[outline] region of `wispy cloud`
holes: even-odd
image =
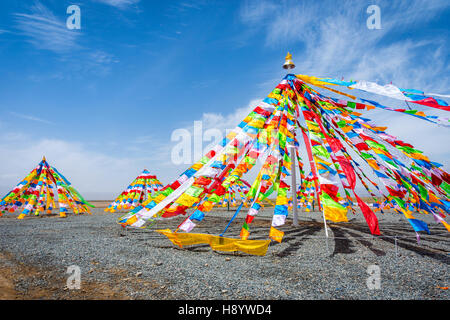
[[[16,23],[16,27],[22,35],[26,37],[28,42],[32,44],[37,48],[54,52],[58,54],[57,61],[59,61],[57,70],[52,70],[49,74],[44,73],[29,75],[28,78],[33,81],[37,82],[45,80],[57,80],[83,77],[87,74],[94,74],[100,76],[109,75],[113,64],[118,63],[119,59],[114,55],[100,49],[84,47],[79,43],[81,34],[80,30],[71,30],[67,29],[64,19],[56,17],[51,10],[44,6],[41,2],[37,1],[31,8],[29,13],[18,13],[14,14]]]
[[[131,5],[136,4],[141,0],[97,0],[95,1],[100,2],[108,5],[113,6],[120,9],[124,9],[130,6]]]
[[[78,48],[77,39],[81,33],[77,30],[70,30],[67,28],[64,20],[57,17],[46,7],[41,2],[36,2],[31,8],[31,13],[15,13],[16,27],[21,33],[29,39],[27,41],[40,49],[44,49],[59,53],[65,53]]]
[[[179,4],[175,5],[175,9],[176,8],[180,11],[186,11],[192,9],[200,10],[205,3],[205,1],[191,1],[187,2],[180,2]]]
[[[425,37],[415,36],[413,41],[410,36],[403,36],[394,40],[395,34],[434,19],[445,9],[449,7],[448,1],[437,0],[433,1],[416,0],[404,2],[395,2],[377,1],[381,9],[382,30],[369,30],[366,25],[366,21],[369,16],[366,12],[369,2],[357,1],[345,1],[337,7],[330,5],[331,1],[318,2],[304,1],[278,1],[244,1],[240,11],[240,19],[247,28],[247,36],[252,37],[263,32],[266,47],[278,47],[299,48],[299,52],[293,52],[297,67],[295,72],[319,76],[341,77],[377,81],[384,84],[393,81],[400,86],[408,86],[426,90],[432,87],[446,89],[450,80],[449,72],[450,68],[446,62],[447,56],[448,39],[440,34]]]
[[[121,61],[117,57],[109,53],[102,50],[92,50],[92,51],[83,55],[84,61],[80,66],[75,66],[75,69],[79,69],[80,74],[93,73],[104,76],[110,74],[112,66]]]
[[[249,113],[263,100],[254,98],[246,106],[238,108],[229,113],[225,114],[219,113],[213,113],[209,112],[203,113],[201,120],[203,124],[204,129],[218,129],[224,133],[226,131],[235,129],[236,126],[241,123],[242,120],[246,118]]]
[[[149,143],[156,140],[156,137],[151,135],[145,135],[141,136],[138,136],[131,140],[130,142],[136,144],[144,144]]]
[[[10,114],[16,117],[21,118],[27,120],[33,121],[40,122],[48,124],[54,124],[53,122],[43,119],[30,115],[15,113],[17,112],[10,112]]]

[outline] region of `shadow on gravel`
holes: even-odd
[[[391,227],[384,225],[382,227],[383,231],[381,237],[374,236],[374,239],[381,240],[394,246],[396,245],[395,237],[397,237],[397,245],[398,247],[418,254],[422,256],[426,256],[444,263],[450,264],[450,258],[447,252],[439,248],[433,247],[431,244],[439,243],[448,241],[448,236],[430,235],[426,234],[419,245],[416,239],[413,235],[412,237],[410,228],[395,225]],[[345,232],[353,237],[354,240],[359,242],[378,256],[387,254],[384,251],[374,248],[371,239],[362,239],[361,236],[367,237],[368,231],[366,226],[352,225],[343,225],[338,228],[346,231],[341,230],[337,232]],[[336,233],[337,228],[333,229],[336,236],[341,237]],[[360,235],[355,232],[360,232]]]
[[[402,239],[397,239],[397,246],[406,250],[414,252],[422,256],[426,256],[439,261],[446,264],[450,264],[450,258],[447,253],[442,253],[442,250],[430,247],[426,248],[422,245],[422,246],[416,245],[418,244],[414,240]],[[382,238],[383,241],[388,242],[395,245],[395,239],[391,238]]]
[[[380,250],[374,247],[372,242],[370,240],[366,240],[359,237],[358,238],[358,234],[351,232],[347,230],[347,233],[355,239],[353,240],[355,240],[370,250],[377,256],[385,256],[386,254],[386,252],[382,250]]]
[[[290,255],[294,253],[300,249],[302,244],[306,238],[315,234],[323,229],[318,226],[310,226],[305,230],[293,230],[285,231],[285,234],[283,238],[283,243],[287,243],[288,247],[274,255],[281,257],[285,257]],[[276,242],[271,246],[274,247],[281,244]]]
[[[329,225],[330,229],[332,230],[335,237],[334,238],[335,245],[334,250],[331,256],[334,256],[339,253],[346,254],[350,254],[356,252],[356,251],[352,242],[346,234],[346,232],[339,227],[337,227],[333,225]]]
[[[450,264],[450,258],[447,251],[441,247],[449,240],[447,234],[439,235],[424,235],[421,243],[417,244],[415,236],[411,234],[411,229],[407,226],[403,227],[396,223],[379,225],[382,232],[381,238],[374,235],[372,239],[368,227],[361,223],[351,222],[349,223],[337,224],[329,223],[328,226],[334,234],[329,239],[334,242],[334,249],[330,256],[334,256],[338,254],[354,254],[357,250],[355,245],[361,245],[369,250],[378,257],[387,255],[387,251],[394,251],[396,243],[399,248],[416,253],[422,256],[426,256],[446,264]],[[323,223],[318,221],[305,221],[300,223],[300,227],[295,227],[291,224],[284,229],[283,243],[272,242],[269,248],[280,248],[281,245],[286,246],[279,252],[272,253],[279,257],[286,257],[299,252],[306,239],[322,239],[325,245]],[[122,229],[117,232],[117,237],[127,237],[132,241],[145,242],[150,246],[157,248],[181,250],[193,252],[208,252],[212,250],[207,243],[181,248],[174,245],[167,239],[167,246],[156,240],[160,240],[164,237],[157,233],[152,229],[143,230],[135,229]],[[270,220],[263,220],[252,224],[252,239],[267,239]],[[223,224],[224,220],[212,216],[210,221],[201,227],[207,229],[206,233],[219,234],[224,230],[217,225]],[[230,227],[227,233],[229,237],[239,238],[240,225],[243,220],[238,218]],[[247,256],[247,254],[213,251],[217,255]],[[393,246],[386,249],[385,246],[376,243],[373,241],[382,241]],[[163,229],[167,226],[162,222],[157,229]]]

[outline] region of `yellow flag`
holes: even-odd
[[[240,234],[240,238],[243,240],[247,240],[249,236],[249,231],[244,228],[242,228]]]
[[[324,212],[323,210],[326,219],[331,221],[334,222],[347,222],[348,220],[347,215],[346,217],[347,211],[348,210],[324,205]]]
[[[284,235],[284,232],[280,231],[273,227],[271,227],[269,234],[269,238],[280,243],[282,242],[282,239]]]
[[[200,199],[199,198],[193,197],[185,193],[183,193],[175,202],[175,203],[189,207],[190,207],[196,202]]]
[[[125,225],[131,225],[139,220],[138,219],[136,216],[137,215],[134,215],[130,217],[125,223]]]

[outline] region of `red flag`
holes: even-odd
[[[351,164],[348,159],[347,159],[343,156],[338,156],[336,157],[347,178],[347,179],[352,190],[355,188],[356,182],[356,178],[354,170]]]
[[[210,184],[211,183],[211,179],[206,177],[201,176],[195,180],[195,184],[197,185],[201,185],[206,186]]]
[[[428,97],[426,98],[421,100],[411,101],[410,102],[427,106],[447,111],[450,111],[450,106],[445,106],[439,105],[437,101],[433,98],[432,97]]]
[[[368,145],[364,142],[360,142],[360,143],[355,144],[355,147],[360,151],[368,151],[369,149]]]
[[[360,199],[356,193],[354,193],[355,196],[357,200],[359,206],[362,211],[372,234],[376,235],[380,235],[378,220],[376,216],[370,208],[365,202]]]
[[[395,190],[387,186],[386,187],[386,188],[390,195],[402,198],[404,197],[406,192],[405,191]]]
[[[343,147],[342,143],[337,139],[330,137],[326,139],[331,148],[334,153],[335,151],[335,153],[342,149]]]
[[[216,195],[220,196],[225,194],[226,192],[225,188],[221,185],[220,184],[214,192]]]
[[[337,202],[340,200],[337,198],[337,194],[339,190],[339,187],[335,185],[331,184],[321,184],[321,190],[326,193],[331,197]]]
[[[441,179],[436,175],[432,173],[431,176],[432,180],[432,184],[436,186],[440,186],[440,184],[441,184],[443,180]]]
[[[178,205],[174,211],[167,212],[167,211],[161,215],[161,217],[166,218],[168,218],[176,216],[181,214],[185,215],[186,213],[187,206],[184,206],[180,205],[179,207]]]
[[[356,185],[356,178],[354,170],[351,164],[348,159],[343,156],[338,156],[336,157],[342,168],[353,191],[353,193],[364,216],[367,223],[372,234],[376,235],[380,235],[378,220],[376,216],[367,204],[359,198],[359,196],[355,193],[354,189]]]

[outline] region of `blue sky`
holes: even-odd
[[[450,6],[447,1],[265,1],[170,1],[116,0],[66,1],[57,0],[25,1],[4,0],[0,5],[0,194],[6,193],[46,155],[49,162],[67,176],[76,188],[89,199],[109,199],[119,193],[145,167],[157,174],[164,183],[169,183],[188,166],[171,164],[170,154],[175,142],[171,141],[172,131],[181,128],[192,130],[194,120],[202,120],[204,128],[232,129],[259,100],[263,99],[284,76],[281,65],[288,50],[293,54],[297,73],[312,75],[372,81],[382,84],[392,83],[400,87],[449,94],[450,70],[449,42]],[[450,130],[406,116],[385,111],[370,111],[366,116],[389,128],[389,132],[415,145],[433,159],[448,167]],[[370,4],[377,4],[381,10],[381,30],[369,30],[365,24],[369,14],[365,11]],[[81,30],[66,29],[67,6],[77,4],[81,10]],[[424,107],[417,107],[426,113],[447,116],[444,112]]]

